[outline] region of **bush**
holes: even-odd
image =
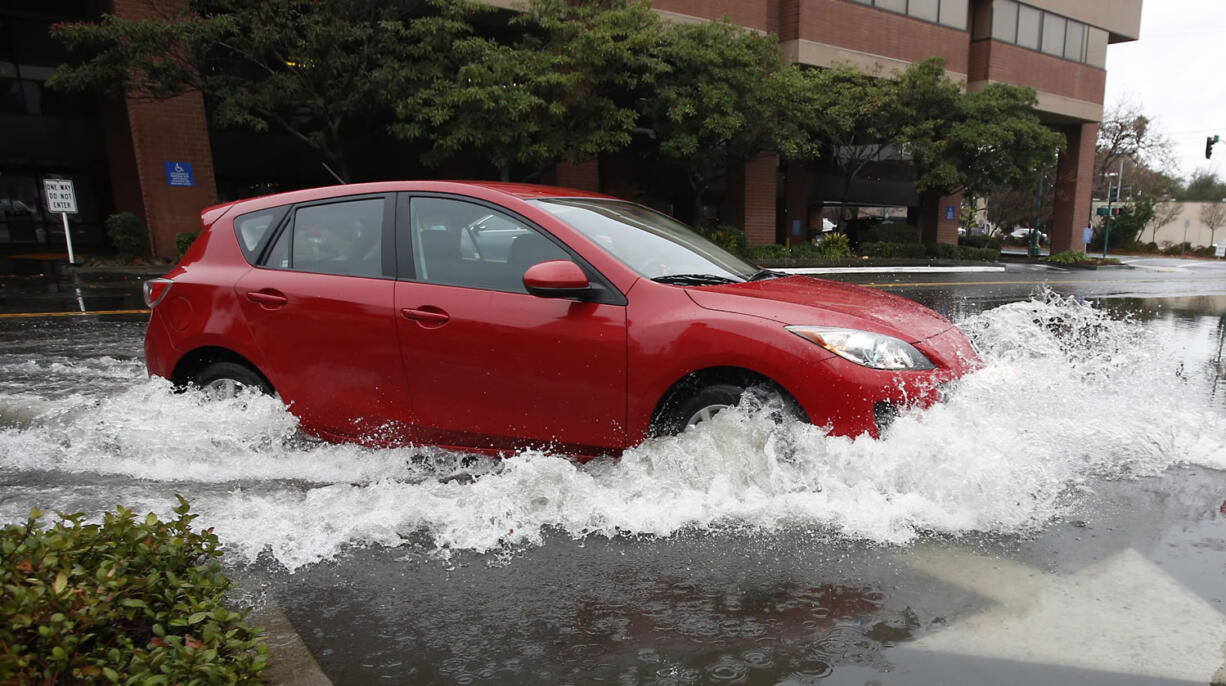
[[[734,226],[728,225],[717,225],[715,226],[699,226],[696,230],[702,235],[726,250],[734,254],[743,255],[747,253],[747,237],[744,231]]]
[[[893,243],[900,244],[921,243],[921,235],[919,227],[902,222],[884,222],[867,227],[860,232],[860,240],[864,242]]]
[[[1213,257],[1215,254],[1215,248],[1212,246],[1199,246],[1193,250],[1192,254],[1196,256],[1205,257]]]
[[[969,247],[983,249],[990,249],[999,250],[1003,242],[998,238],[984,235],[961,236],[958,240],[959,245],[963,245]]]
[[[110,215],[106,220],[107,234],[121,259],[130,261],[148,257],[149,245],[149,234],[144,226],[135,214],[126,211]]]
[[[860,245],[859,252],[860,256],[891,258],[925,258],[925,252],[924,245],[917,243],[891,243],[879,242],[877,243],[864,243]]]
[[[175,245],[180,261],[191,246],[199,235],[199,231],[195,232],[181,232],[176,234],[175,239]]]
[[[1163,255],[1181,255],[1191,251],[1192,247],[1190,243],[1185,242],[1178,244],[1173,244],[1161,250]]]
[[[1067,250],[1062,252],[1050,255],[1046,257],[1040,258],[1040,261],[1058,264],[1076,264],[1089,261],[1086,255],[1082,252],[1071,250]]]
[[[747,255],[752,259],[776,259],[787,258],[789,255],[789,250],[787,246],[776,244],[771,245],[761,245],[750,248]]]
[[[848,236],[840,233],[829,232],[825,234],[820,244],[815,246],[818,250],[821,257],[828,259],[837,259],[851,256],[851,251]]]
[[[217,537],[209,530],[194,533],[189,527],[192,520],[187,502],[180,497],[175,520],[163,523],[153,513],[139,521],[124,507],[105,515],[102,525],[82,524],[83,514],[60,515],[61,522],[44,530],[37,525],[42,513],[34,510],[25,525],[11,525],[0,531],[0,617],[0,683],[56,684],[90,682],[131,683],[258,683],[259,672],[265,668],[267,648],[257,631],[242,623],[242,614],[223,608],[222,597],[231,586],[215,559],[221,555]]]

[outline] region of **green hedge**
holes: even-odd
[[[919,227],[903,222],[890,221],[871,225],[861,231],[859,236],[860,242],[887,243],[921,243],[921,233]]]
[[[139,521],[130,510],[118,507],[115,513],[107,513],[102,524],[82,524],[83,514],[60,515],[60,522],[43,530],[38,523],[43,513],[33,510],[26,524],[6,526],[0,534],[0,683],[10,684],[118,683],[147,685],[232,683],[255,684],[266,664],[267,649],[260,634],[242,622],[243,614],[223,608],[222,600],[232,583],[219,571],[219,540],[210,530],[192,532],[188,503],[179,497],[178,518],[164,523],[152,514]]]
[[[935,258],[974,261],[998,261],[1000,254],[999,250],[954,245],[941,243],[927,244],[897,243],[865,243],[860,246],[859,255],[871,257],[921,259],[928,258]]]
[[[836,233],[827,233],[820,244],[799,243],[790,247],[777,244],[756,246],[748,250],[749,259],[764,260],[793,258],[804,259],[833,260],[851,256],[851,252],[847,236]]]

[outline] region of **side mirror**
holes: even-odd
[[[527,291],[534,296],[549,298],[571,298],[582,297],[591,292],[591,287],[586,275],[578,265],[569,260],[551,260],[536,264],[526,270],[523,276],[523,283]]]

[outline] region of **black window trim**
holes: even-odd
[[[274,237],[267,239],[254,266],[264,269],[355,278],[366,278],[392,280],[396,280],[396,200],[394,192],[383,192],[336,196],[286,205],[288,210],[276,228]],[[384,199],[382,224],[381,265],[382,274],[374,276],[311,271],[294,268],[292,238],[292,234],[288,237],[290,241],[288,249],[290,267],[286,268],[277,267],[267,264],[273,249],[282,235],[293,231],[297,213],[299,209],[370,199]]]
[[[430,198],[450,200],[474,204],[506,215],[531,228],[563,250],[584,272],[593,288],[591,297],[583,298],[584,302],[624,306],[628,304],[626,296],[619,290],[598,270],[568,245],[539,224],[502,205],[462,194],[420,191],[403,191],[398,193],[396,220],[397,243],[403,245],[404,249],[397,252],[397,279],[402,281],[475,290],[527,295],[522,292],[420,281],[416,277],[411,236],[412,224],[412,200]]]

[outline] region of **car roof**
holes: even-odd
[[[349,195],[406,191],[470,194],[485,195],[489,192],[522,200],[549,198],[587,198],[616,199],[611,196],[584,190],[554,186],[496,181],[466,180],[406,180],[337,185],[303,189],[241,199],[204,208],[201,215],[209,214],[215,218],[231,208],[241,211]]]

